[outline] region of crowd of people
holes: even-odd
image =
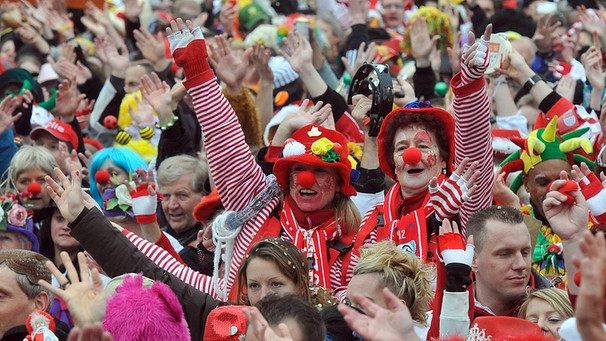
[[[33,1],[2,1],[0,8],[0,340],[292,340],[296,341],[487,340],[606,340],[606,133],[604,56],[606,49],[606,8],[597,1],[389,0],[189,0]]]

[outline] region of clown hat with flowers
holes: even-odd
[[[34,232],[33,222],[30,211],[18,203],[16,195],[12,194],[8,194],[4,196],[0,196],[0,231],[8,231],[20,233],[26,237],[31,243],[31,251],[39,252],[39,242]]]
[[[275,176],[283,191],[287,192],[289,187],[289,176],[293,165],[297,163],[301,163],[312,166],[327,167],[333,168],[337,173],[342,181],[340,193],[347,196],[356,195],[356,191],[352,184],[357,180],[359,173],[357,170],[352,170],[352,164],[348,150],[348,141],[340,132],[317,125],[308,125],[294,132],[291,138],[285,140],[282,156],[275,163],[273,169]]]

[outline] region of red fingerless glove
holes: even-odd
[[[135,214],[136,220],[139,224],[149,224],[157,221],[157,216],[156,212],[157,208],[157,196],[151,196],[148,190],[148,184],[141,184],[134,190],[130,192],[132,199],[132,205],[133,213]]]

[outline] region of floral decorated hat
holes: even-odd
[[[337,173],[342,181],[340,192],[346,196],[356,195],[356,191],[352,184],[356,181],[359,175],[358,171],[352,168],[352,162],[353,158],[349,155],[347,139],[340,133],[334,130],[317,125],[308,125],[294,132],[292,137],[285,141],[282,157],[277,160],[274,165],[273,170],[277,180],[284,192],[288,192],[290,172],[294,163],[301,163],[312,166],[329,167],[334,169]]]
[[[0,231],[11,231],[20,233],[26,236],[31,241],[32,245],[31,251],[39,252],[39,242],[34,232],[34,228],[31,211],[18,203],[16,194],[8,194],[4,196],[0,196]],[[27,196],[27,192],[20,196]]]
[[[103,213],[106,217],[110,217],[119,219],[134,218],[134,214],[132,210],[132,198],[128,189],[123,183],[114,188],[107,188],[103,194]]]

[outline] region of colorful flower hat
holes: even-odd
[[[502,172],[506,174],[517,171],[524,171],[515,178],[510,187],[515,192],[519,189],[522,183],[523,174],[527,174],[533,167],[543,161],[553,159],[560,159],[565,160],[571,164],[585,162],[591,169],[595,164],[583,155],[573,153],[581,148],[585,153],[590,154],[593,150],[592,144],[588,138],[581,137],[589,128],[579,129],[560,136],[556,134],[558,120],[558,116],[554,116],[545,128],[540,128],[533,131],[525,138],[511,138],[512,142],[519,146],[521,149],[513,153],[500,164]]]
[[[114,188],[107,188],[103,194],[103,212],[105,216],[121,219],[130,218],[135,218],[132,209],[132,198],[128,189],[123,183]]]
[[[398,129],[404,128],[397,123],[406,115],[422,115],[418,119],[423,120],[423,116],[427,115],[427,119],[433,119],[442,125],[436,129],[444,134],[443,135],[448,143],[449,157],[447,161],[447,167],[449,172],[453,171],[455,148],[454,138],[455,124],[455,120],[449,112],[443,109],[433,107],[427,102],[412,102],[402,108],[398,108],[394,110],[386,116],[377,137],[379,163],[383,172],[392,179],[398,181],[394,169],[393,159],[394,137]],[[414,125],[415,118],[410,124]]]
[[[17,198],[14,194],[8,194],[4,196],[0,196],[0,231],[11,231],[20,233],[26,236],[32,244],[31,251],[39,252],[39,242],[34,232],[34,228],[31,211],[18,203]],[[20,194],[22,196],[28,194]]]
[[[283,191],[288,192],[289,188],[289,181],[291,168],[296,163],[301,163],[312,166],[330,167],[336,170],[342,181],[340,192],[345,195],[349,196],[358,194],[352,184],[356,181],[359,176],[359,172],[351,167],[353,158],[349,155],[348,146],[348,141],[340,132],[317,125],[308,125],[294,132],[291,138],[287,139],[284,144],[284,149],[281,157],[275,163],[273,169],[275,176]]]

